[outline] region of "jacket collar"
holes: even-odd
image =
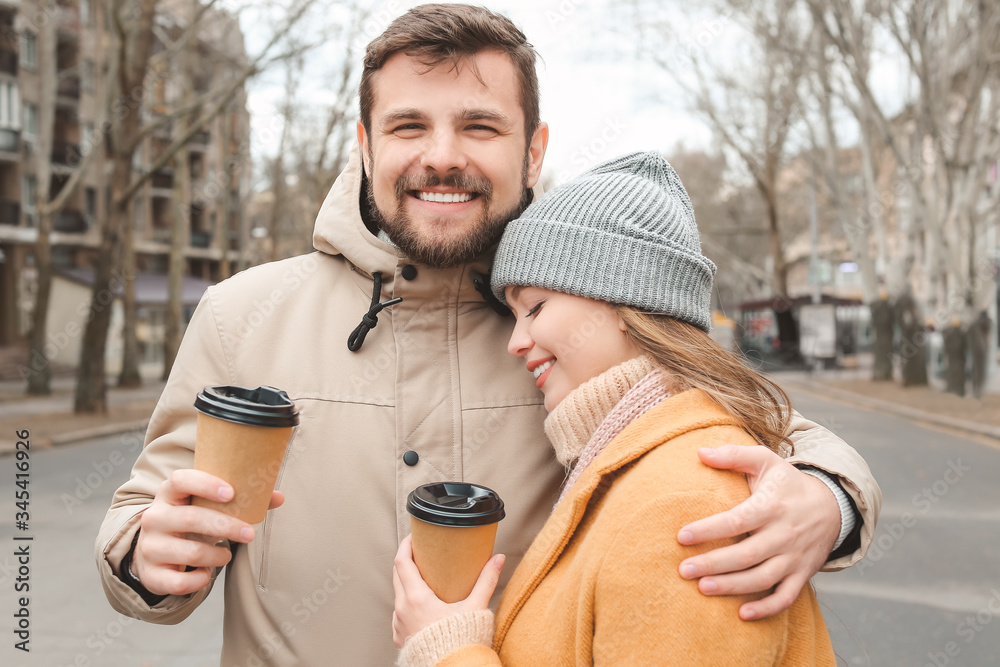
[[[591,498],[605,477],[632,463],[651,450],[672,439],[688,432],[712,426],[731,425],[736,422],[700,389],[691,389],[672,396],[641,416],[624,429],[586,469],[546,523],[534,541],[512,577],[498,609],[494,647],[498,649],[518,612],[543,578],[554,565],[566,547],[584,516]]]

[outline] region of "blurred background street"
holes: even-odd
[[[979,425],[968,421],[964,431],[931,423],[929,412],[919,421],[870,406],[867,396],[841,391],[834,401],[818,392],[824,374],[776,374],[776,378],[788,388],[795,406],[810,418],[834,430],[859,450],[869,463],[885,497],[875,543],[865,561],[843,573],[818,575],[814,580],[840,665],[889,666],[957,665],[972,667],[1000,664],[1000,561],[995,557],[1000,526],[1000,439],[974,434]],[[164,627],[133,621],[114,612],[105,600],[93,562],[94,537],[115,489],[126,478],[141,445],[142,431],[123,421],[115,434],[32,451],[32,637],[30,656],[14,650],[10,637],[0,648],[0,664],[16,667],[59,667],[71,665],[194,667],[217,665],[221,645],[222,591],[216,589],[194,615],[176,627]],[[11,548],[0,557],[0,611],[13,614],[15,567]],[[45,430],[45,414],[0,418],[5,431],[15,418],[22,428]],[[0,475],[0,498],[14,496],[13,456],[0,457],[9,472]],[[10,545],[6,521],[2,539]]]

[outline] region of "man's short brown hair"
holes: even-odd
[[[532,136],[540,121],[538,84],[535,68],[536,53],[523,34],[510,19],[481,7],[462,4],[425,4],[412,9],[392,22],[384,32],[367,46],[359,92],[361,121],[367,133],[371,136],[371,113],[374,102],[374,76],[387,60],[398,53],[404,53],[430,69],[446,63],[457,69],[466,60],[483,50],[495,50],[505,54],[512,60],[519,82],[519,101],[525,116],[526,141],[530,144]]]

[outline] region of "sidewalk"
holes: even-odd
[[[25,396],[23,381],[0,381],[0,456],[13,453],[19,431],[28,430],[33,447],[59,446],[92,438],[133,432],[141,438],[163,386],[163,381],[146,378],[142,387],[134,389],[109,389],[107,415],[75,415],[72,411],[74,378],[55,378],[52,383],[53,395],[46,397]],[[981,400],[957,397],[932,387],[903,388],[896,382],[871,382],[868,369],[813,371],[781,371],[771,375],[781,386],[805,391],[853,404],[863,408],[876,410],[1000,440],[1000,378],[995,377]],[[109,388],[115,381],[109,377]]]
[[[791,389],[798,389],[856,405],[862,408],[881,411],[910,419],[1000,440],[1000,373],[996,374],[987,385],[980,400],[972,399],[971,394],[961,397],[946,393],[939,386],[903,388],[899,382],[872,382],[870,369],[853,369],[851,370],[793,371],[774,373],[770,376],[781,386]]]
[[[104,415],[77,415],[73,413],[74,378],[55,378],[52,382],[52,395],[43,397],[33,397],[25,395],[25,384],[20,381],[0,381],[0,456],[14,452],[18,437],[17,432],[27,430],[34,448],[57,446],[97,437],[134,432],[141,438],[164,384],[161,380],[145,379],[141,387],[133,389],[114,389],[115,378],[108,378],[108,412]]]

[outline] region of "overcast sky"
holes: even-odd
[[[542,101],[542,118],[550,124],[550,142],[544,168],[558,184],[603,160],[634,150],[672,151],[681,142],[688,148],[717,148],[710,131],[689,108],[689,100],[670,77],[638,55],[638,33],[631,3],[626,0],[479,0],[489,8],[505,14],[520,26],[541,57],[538,69]],[[683,62],[683,53],[693,49],[703,56],[731,58],[735,66],[752,67],[752,63],[740,62],[745,41],[738,24],[702,5],[663,0],[655,5],[675,35],[672,45],[657,44],[658,53],[669,61]],[[330,64],[342,57],[344,36],[334,36],[322,24],[336,22],[336,8],[302,22],[325,47],[309,53],[305,77],[296,88],[299,103],[320,113],[331,95]],[[281,126],[275,115],[283,97],[284,70],[276,66],[250,86],[248,104],[253,118],[254,160],[276,151]],[[362,46],[380,33],[390,21],[421,2],[417,0],[372,1],[370,18],[351,39],[358,47],[354,57],[360,59]],[[874,89],[887,99],[902,99],[907,92],[899,74],[902,68],[887,57],[873,68]],[[241,18],[250,54],[255,54],[270,35],[268,21],[245,16]],[[846,122],[840,142],[853,142],[853,131]]]
[[[710,143],[709,131],[687,112],[682,99],[668,100],[669,79],[652,67],[639,65],[634,37],[612,27],[630,22],[617,2],[602,0],[489,0],[483,4],[510,17],[524,32],[541,57],[538,70],[542,100],[542,118],[550,124],[550,140],[545,167],[559,183],[605,159],[634,150],[669,150],[681,140],[690,147]],[[283,71],[277,67],[250,86],[248,104],[253,118],[255,157],[276,151],[279,123],[273,120],[283,97]],[[356,41],[364,44],[381,31],[389,21],[421,2],[406,0],[392,0],[374,4],[372,14]],[[326,95],[323,67],[326,56],[319,50],[306,59],[311,71],[299,87],[298,97],[321,106]],[[256,35],[252,28],[244,28],[250,53],[267,34]],[[331,43],[331,59],[343,46]]]

